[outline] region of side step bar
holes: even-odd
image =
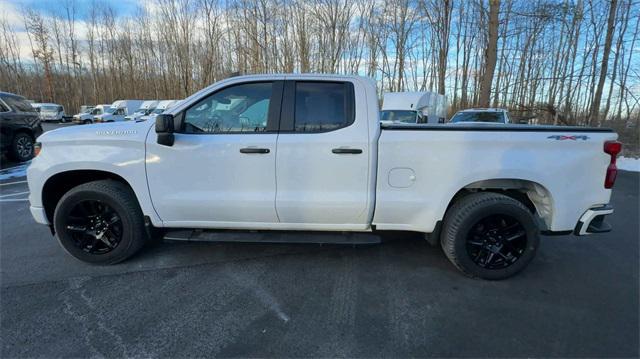
[[[250,243],[299,243],[322,244],[377,244],[381,242],[380,236],[372,233],[350,232],[332,232],[310,231],[246,231],[224,230],[198,230],[182,229],[180,230],[171,230],[166,233],[163,239],[170,241],[225,242]]]

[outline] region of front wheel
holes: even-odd
[[[144,226],[143,214],[131,189],[122,183],[112,180],[102,180],[79,185],[63,195],[56,208],[54,215],[54,226],[59,242],[68,253],[82,261],[94,264],[115,264],[128,258],[142,248],[147,238]]]
[[[445,217],[441,238],[441,245],[446,255],[455,266],[468,276],[492,280],[504,279],[514,275],[524,269],[535,256],[539,243],[539,230],[532,212],[520,202],[508,196],[496,193],[485,192],[470,194],[457,201],[448,211]]]
[[[34,140],[29,134],[21,132],[16,134],[13,139],[11,146],[10,157],[14,160],[18,162],[22,162],[27,161],[33,158],[34,154]]]
[[[91,124],[94,122],[91,120],[85,120],[84,119],[83,124]]]

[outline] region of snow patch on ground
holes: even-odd
[[[640,172],[640,158],[633,158],[619,157],[617,160],[617,168],[621,170]]]
[[[27,168],[29,166],[30,162],[31,161],[29,161],[16,166],[0,170],[0,181],[15,178],[25,177]]]

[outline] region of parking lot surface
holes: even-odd
[[[455,270],[439,248],[430,247],[420,236],[404,233],[385,235],[383,244],[366,246],[180,243],[156,243],[125,263],[109,267],[91,266],[67,256],[46,227],[35,224],[29,213],[26,182],[18,170],[0,180],[0,256],[2,357],[136,357],[218,356],[223,357],[338,357],[481,356],[638,357],[639,328],[639,174],[621,171],[611,200],[617,212],[610,219],[614,232],[586,237],[543,237],[538,255],[523,273],[505,281],[493,282],[468,279]]]

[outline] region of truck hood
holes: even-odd
[[[46,132],[38,137],[37,141],[44,144],[49,143],[67,143],[72,146],[75,143],[88,141],[95,142],[111,142],[120,140],[137,141],[144,142],[147,134],[150,128],[156,124],[152,122],[138,122],[128,121],[126,122],[117,122],[98,124],[65,127]]]

